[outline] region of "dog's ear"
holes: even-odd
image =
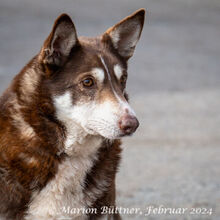
[[[133,55],[135,47],[140,37],[143,28],[145,15],[145,11],[144,9],[140,9],[135,12],[121,21],[117,24],[106,31],[103,36],[105,37],[107,34],[110,38],[114,48],[118,51],[119,55],[126,59],[127,60]]]
[[[77,33],[76,32],[75,27],[70,17],[66,14],[62,14],[57,18],[55,22],[52,30],[50,34],[44,43],[40,53],[40,60],[42,63],[52,67],[54,66],[59,67],[63,65],[67,59],[70,54],[71,51],[78,43]]]

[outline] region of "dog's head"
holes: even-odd
[[[53,98],[54,105],[58,119],[64,122],[70,122],[75,123],[81,127],[89,134],[96,135],[100,135],[106,138],[113,139],[132,134],[137,128],[139,124],[134,112],[131,108],[127,101],[125,89],[127,77],[127,61],[133,54],[136,45],[140,37],[144,22],[144,17],[145,13],[144,9],[140,9],[114,26],[109,29],[102,35],[95,38],[90,38],[78,37],[73,23],[69,16],[65,14],[61,15],[55,22],[54,26],[51,33],[45,42],[41,50],[39,57],[39,61],[44,65],[48,78],[49,91]]]

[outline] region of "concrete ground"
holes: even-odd
[[[138,115],[141,125],[135,135],[124,140],[124,149],[121,167],[117,180],[118,195],[117,200],[118,206],[127,207],[140,207],[142,212],[135,215],[123,215],[124,219],[167,219],[172,220],[207,219],[220,220],[220,77],[220,0],[124,0],[74,0],[37,0],[0,0],[0,93],[4,90],[13,77],[33,55],[38,52],[44,40],[49,33],[54,20],[60,13],[66,12],[70,14],[76,25],[79,35],[93,36],[101,33],[109,27],[138,8],[143,7],[147,9],[147,18],[144,30],[134,56],[130,62],[128,89],[131,98],[131,102]],[[153,214],[146,216],[149,206],[159,207],[161,205],[167,208],[188,208],[185,214]],[[190,208],[197,208],[198,214],[190,214]],[[212,208],[212,215],[207,214]],[[203,208],[201,214],[199,208]]]

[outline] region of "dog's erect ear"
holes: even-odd
[[[135,12],[131,15],[127,17],[114,26],[110,28],[105,32],[104,37],[106,34],[110,36],[112,43],[114,47],[123,58],[128,59],[132,56],[136,45],[140,37],[144,23],[145,14],[145,10],[143,9],[139,9],[139,10]]]
[[[54,66],[62,66],[68,57],[73,47],[77,45],[78,41],[76,32],[75,27],[71,19],[68,15],[64,14],[61,14],[56,20],[53,27],[52,31],[44,43],[40,53],[40,58],[41,62],[47,65]]]

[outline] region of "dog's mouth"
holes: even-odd
[[[84,129],[88,134],[93,135],[99,135],[105,138],[110,139],[116,139],[128,136],[131,136],[137,129],[139,125],[139,123],[136,117],[134,116],[124,116],[126,117],[122,117],[115,125],[113,125],[110,123],[105,122],[95,123],[90,123],[89,126],[85,126]]]

